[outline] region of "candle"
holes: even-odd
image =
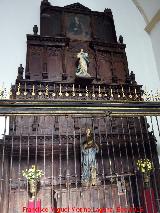
[[[35,212],[34,209],[35,205],[34,200],[29,200],[28,205],[28,212],[27,210],[28,213],[31,212],[30,209],[34,211],[31,211],[34,213]]]
[[[41,211],[41,200],[39,198],[36,202],[36,205],[37,213],[40,213]]]

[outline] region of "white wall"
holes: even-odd
[[[159,80],[160,78],[160,0],[133,0],[133,1],[143,17],[146,23],[144,29],[150,38],[153,50],[155,62],[156,63],[157,71],[159,75]],[[159,162],[160,160],[160,134],[155,117],[154,116],[152,121],[151,123],[151,119],[149,116],[148,119],[147,119],[150,125],[150,129],[148,130],[152,131],[152,124],[153,121],[153,126],[155,137],[156,135],[157,143],[157,149],[159,157]],[[155,74],[151,67],[150,72],[150,74],[156,78],[158,78]],[[160,126],[160,117],[158,120]],[[160,88],[160,86],[159,84],[157,88]]]
[[[154,52],[155,59],[156,61],[157,67],[159,74],[159,79],[160,77],[160,23],[159,21],[150,33],[150,37],[152,41],[152,45]],[[159,87],[160,89],[160,86]]]
[[[148,21],[150,21],[154,16],[159,9],[160,7],[160,0],[137,0],[137,1],[143,9],[147,17]]]
[[[160,80],[160,44],[159,46],[160,42],[160,0],[132,0],[133,2],[136,6],[143,17],[146,23],[145,27],[144,28],[150,37],[152,45],[153,51],[157,69],[158,74]],[[153,73],[152,71],[151,69],[151,73]]]

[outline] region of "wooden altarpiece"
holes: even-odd
[[[140,155],[150,157],[151,152],[155,166],[158,166],[158,162],[155,139],[152,134],[148,132],[147,120],[143,117],[114,117],[110,116],[111,112],[104,111],[103,115],[92,114],[92,108],[90,114],[84,114],[81,110],[80,101],[84,103],[88,101],[98,105],[100,101],[115,100],[119,98],[123,101],[127,99],[140,101],[142,92],[141,85],[137,85],[134,73],[128,71],[128,64],[122,35],[117,39],[112,12],[110,9],[106,9],[102,12],[92,11],[88,8],[78,3],[73,4],[63,7],[52,6],[47,0],[41,1],[40,16],[40,34],[38,34],[38,26],[34,26],[32,35],[27,35],[27,47],[25,77],[23,77],[23,66],[19,67],[16,82],[12,87],[12,99],[23,99],[28,101],[50,99],[61,105],[61,101],[70,100],[81,114],[69,114],[66,110],[66,114],[46,115],[11,116],[9,126],[10,126],[9,135],[5,135],[5,162],[6,178],[13,178],[4,189],[4,201],[3,212],[21,212],[23,206],[25,206],[29,198],[26,181],[21,175],[21,171],[29,165],[35,164],[44,171],[45,175],[42,179],[37,196],[43,201],[43,207],[76,207],[97,208],[136,207],[143,206],[137,195],[140,196],[142,189],[142,181],[136,172],[136,161]],[[83,186],[81,181],[82,169],[82,160],[81,145],[86,139],[86,128],[91,128],[93,131],[94,139],[99,147],[99,151],[96,156],[97,162],[97,181],[95,186]],[[76,70],[79,62],[77,56],[81,49],[88,54],[89,63],[86,71],[90,74],[89,78],[81,78],[76,76]],[[12,163],[10,160],[12,154]]]

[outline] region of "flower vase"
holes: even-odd
[[[30,180],[29,182],[29,186],[30,192],[32,195],[32,199],[36,199],[35,198],[37,191],[37,187],[38,183],[37,180]]]

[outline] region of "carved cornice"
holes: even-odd
[[[126,47],[126,46],[125,44],[113,43],[108,43],[102,42],[95,40],[90,42],[90,46],[94,49],[103,51],[112,49],[116,49],[117,51],[121,50],[121,51],[123,50],[124,51]]]
[[[27,38],[27,43],[32,44],[40,44],[44,45],[45,42],[45,45],[54,46],[56,45],[61,46],[65,46],[69,44],[70,39],[66,37],[57,37],[45,36],[35,35],[37,36],[33,35],[29,35],[28,33]]]
[[[126,101],[102,101],[104,100],[98,101],[100,100],[94,101],[85,101],[87,100],[80,101],[62,100],[64,101],[47,100],[43,101],[25,100],[0,100],[0,114],[3,115],[77,115],[81,116],[88,115],[100,115],[104,116],[106,114],[110,112],[112,117],[113,116],[121,116],[119,117],[126,116],[144,116],[159,115],[160,113],[160,106],[159,102],[150,102],[136,101],[132,102]]]

